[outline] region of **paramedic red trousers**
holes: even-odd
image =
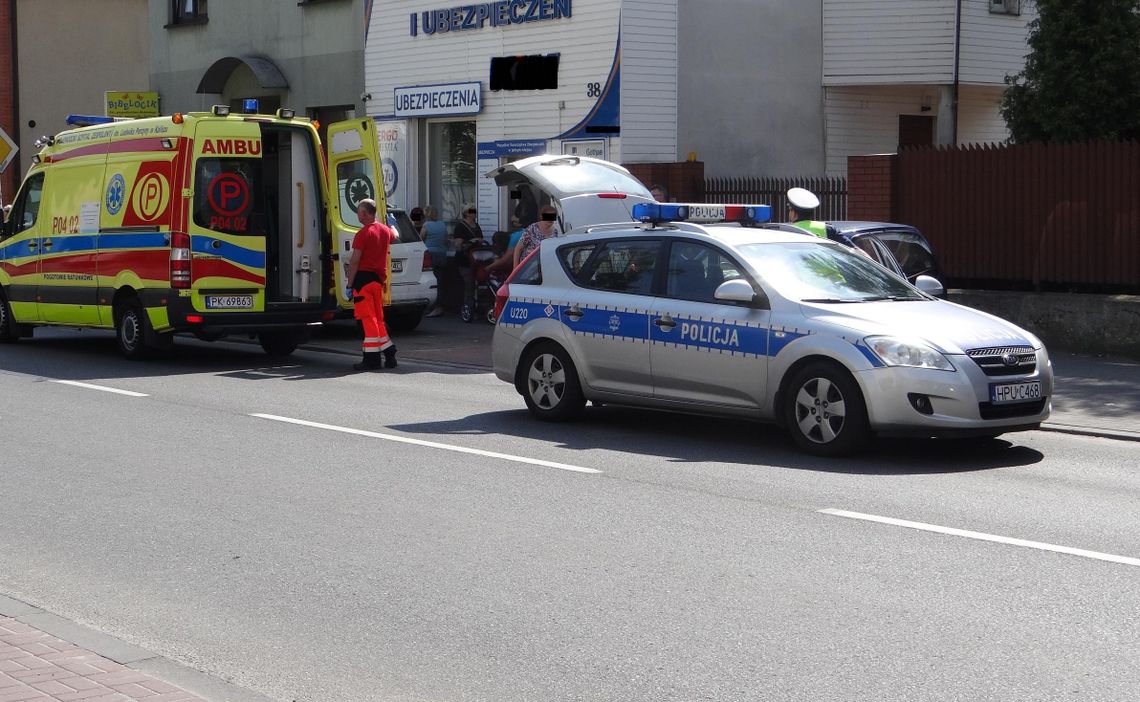
[[[361,370],[385,367],[391,368],[396,367],[396,349],[388,334],[383,315],[383,285],[378,282],[369,282],[359,290],[354,290],[354,317],[361,322],[363,329],[362,362],[353,367]]]

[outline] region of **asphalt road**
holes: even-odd
[[[594,407],[579,424],[534,423],[511,388],[481,370],[406,361],[393,373],[352,374],[344,356],[303,352],[274,365],[252,346],[185,342],[170,359],[140,365],[119,359],[108,335],[46,332],[30,342],[0,348],[0,591],[279,700],[984,700],[1132,700],[1140,689],[1139,482],[1135,443],[1035,432],[982,442],[896,442],[855,460],[831,461],[800,455],[779,429],[754,424]]]

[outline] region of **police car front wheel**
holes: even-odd
[[[830,363],[817,362],[808,365],[798,371],[789,383],[785,398],[786,425],[798,447],[811,454],[823,456],[839,456],[854,453],[864,446],[869,436],[867,415],[863,397],[855,381],[847,371]]]
[[[547,421],[566,421],[579,415],[584,407],[585,401],[575,366],[568,353],[561,347],[552,343],[543,343],[532,348],[526,355],[521,367],[521,390],[529,410],[536,418]]]

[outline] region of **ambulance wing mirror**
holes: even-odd
[[[714,298],[722,301],[743,303],[747,306],[766,309],[768,305],[765,297],[756,293],[751,284],[746,280],[738,278],[723,283],[718,286],[714,294]]]

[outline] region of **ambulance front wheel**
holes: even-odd
[[[0,343],[8,343],[16,341],[19,337],[18,329],[5,295],[0,289]]]

